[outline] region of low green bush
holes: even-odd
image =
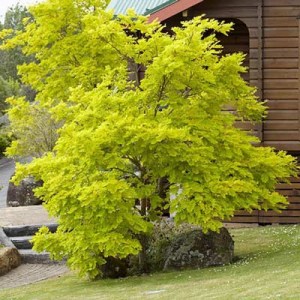
[[[4,153],[6,149],[11,143],[11,139],[8,135],[4,134],[0,134],[0,157],[3,157],[4,155]]]

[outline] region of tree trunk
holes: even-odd
[[[147,262],[147,255],[146,251],[147,247],[147,237],[144,233],[139,236],[139,240],[142,247],[142,249],[139,254],[139,264],[140,272],[143,273],[147,273],[149,272],[149,268]],[[141,216],[146,217],[147,209],[147,199],[141,199]]]
[[[141,234],[139,238],[140,244],[141,242],[142,249],[139,254],[139,265],[140,273],[149,273],[149,268],[147,260],[147,253],[146,253],[148,241],[147,241],[148,239],[146,235],[145,234]]]

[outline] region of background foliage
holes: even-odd
[[[7,108],[7,104],[5,103],[5,99],[11,96],[17,96],[21,95],[25,96],[29,101],[33,101],[35,93],[31,90],[30,86],[26,86],[21,83],[21,80],[17,70],[17,66],[24,63],[28,63],[32,58],[23,54],[20,47],[16,47],[10,49],[7,51],[0,50],[0,108],[1,112],[4,112],[4,109]],[[8,31],[11,37],[15,36],[17,32],[22,31],[24,27],[23,23],[26,18],[32,18],[26,7],[18,4],[11,7],[6,11],[4,22],[0,27]]]
[[[0,50],[0,117],[5,114],[8,104],[5,99],[14,96],[24,96],[27,101],[33,101],[35,97],[35,91],[28,85],[24,85],[21,81],[19,74],[18,76],[17,66],[32,60],[32,57],[27,57],[22,52],[21,47],[16,47],[6,50]],[[24,29],[23,21],[27,18],[32,18],[26,7],[17,4],[17,5],[10,7],[5,14],[4,23],[0,23],[0,29],[5,31],[11,37],[15,36],[16,34]],[[3,156],[6,149],[10,144],[14,136],[8,131],[10,131],[7,127],[7,116],[2,116],[0,124],[0,156]]]

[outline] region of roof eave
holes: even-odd
[[[160,22],[164,21],[169,18],[198,4],[204,1],[205,0],[179,0],[167,6],[151,14],[150,15],[148,20],[150,23],[156,20]]]
[[[177,1],[178,0],[169,0],[165,2],[160,5],[155,7],[151,9],[146,9],[146,10],[144,14],[144,15],[148,16],[146,15],[151,15],[155,13],[160,10],[165,8]]]

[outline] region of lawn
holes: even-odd
[[[231,233],[235,238],[236,255],[238,259],[235,263],[229,266],[199,270],[153,274],[152,276],[135,277],[117,280],[106,280],[91,282],[78,279],[75,275],[70,275],[19,288],[0,291],[0,299],[7,300],[12,299],[45,300],[58,299],[62,300],[81,299],[113,299],[117,300],[124,299],[220,299],[300,299],[300,225],[294,226],[261,227],[242,229],[232,229]]]

